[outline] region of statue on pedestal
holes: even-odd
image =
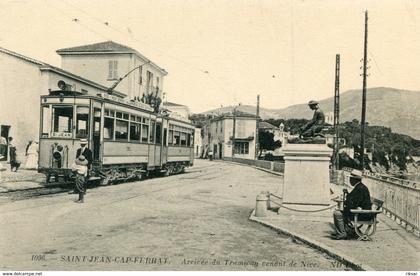
[[[299,136],[299,138],[309,138],[320,137],[324,137],[324,136],[321,132],[324,127],[325,121],[325,116],[323,112],[319,107],[319,103],[316,101],[313,100],[309,101],[308,105],[311,110],[314,110],[314,114],[312,119],[303,127],[302,126],[301,132]]]

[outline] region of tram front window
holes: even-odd
[[[73,120],[73,106],[53,106],[53,132],[56,133],[68,133],[71,135]]]
[[[78,106],[76,112],[77,116],[76,121],[76,138],[84,138],[88,137],[88,133],[89,111],[89,107],[82,106]]]

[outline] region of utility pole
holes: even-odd
[[[335,78],[335,82],[334,103],[334,128],[335,132],[334,143],[333,164],[333,166],[337,171],[339,168],[339,122],[340,104],[339,100],[340,96],[339,94],[340,78],[340,55],[336,53],[336,59]]]
[[[363,79],[362,100],[362,104],[361,125],[361,136],[360,157],[361,169],[363,172],[364,168],[364,157],[365,139],[365,135],[366,113],[366,97],[367,75],[367,50],[368,28],[368,11],[365,11],[365,25],[364,46],[363,71]]]
[[[232,144],[232,158],[234,158],[235,150],[235,139],[236,123],[236,106],[234,106],[233,111],[233,127]]]
[[[255,157],[256,161],[258,159],[259,145],[259,111],[260,95],[257,95],[257,99],[256,116],[256,125],[255,142]]]

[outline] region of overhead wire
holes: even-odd
[[[125,36],[127,36],[131,39],[141,44],[144,44],[151,48],[151,49],[160,53],[160,55],[165,56],[171,59],[179,62],[183,64],[193,70],[197,71],[206,75],[207,79],[211,81],[216,87],[220,89],[224,92],[228,94],[233,95],[234,101],[236,101],[236,96],[235,92],[230,92],[225,89],[219,82],[213,74],[207,70],[205,70],[191,63],[176,57],[162,50],[143,40],[141,40],[136,37],[130,32],[130,34],[123,31],[119,28],[115,27],[109,20],[105,20],[95,16],[79,7],[65,0],[60,1],[68,6],[81,12],[93,20]],[[126,27],[128,31],[131,28]]]

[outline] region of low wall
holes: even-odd
[[[386,215],[394,220],[409,231],[415,232],[416,236],[420,236],[420,183],[416,182],[398,179],[384,175],[365,173],[364,175],[363,182],[369,189],[372,197],[376,198],[384,202],[383,209]],[[341,185],[349,185],[349,171],[336,171],[331,173],[331,179],[333,183]]]
[[[284,163],[280,162],[269,161],[261,160],[257,160],[238,158],[224,157],[223,160],[240,163],[265,169],[281,173],[284,173]]]

